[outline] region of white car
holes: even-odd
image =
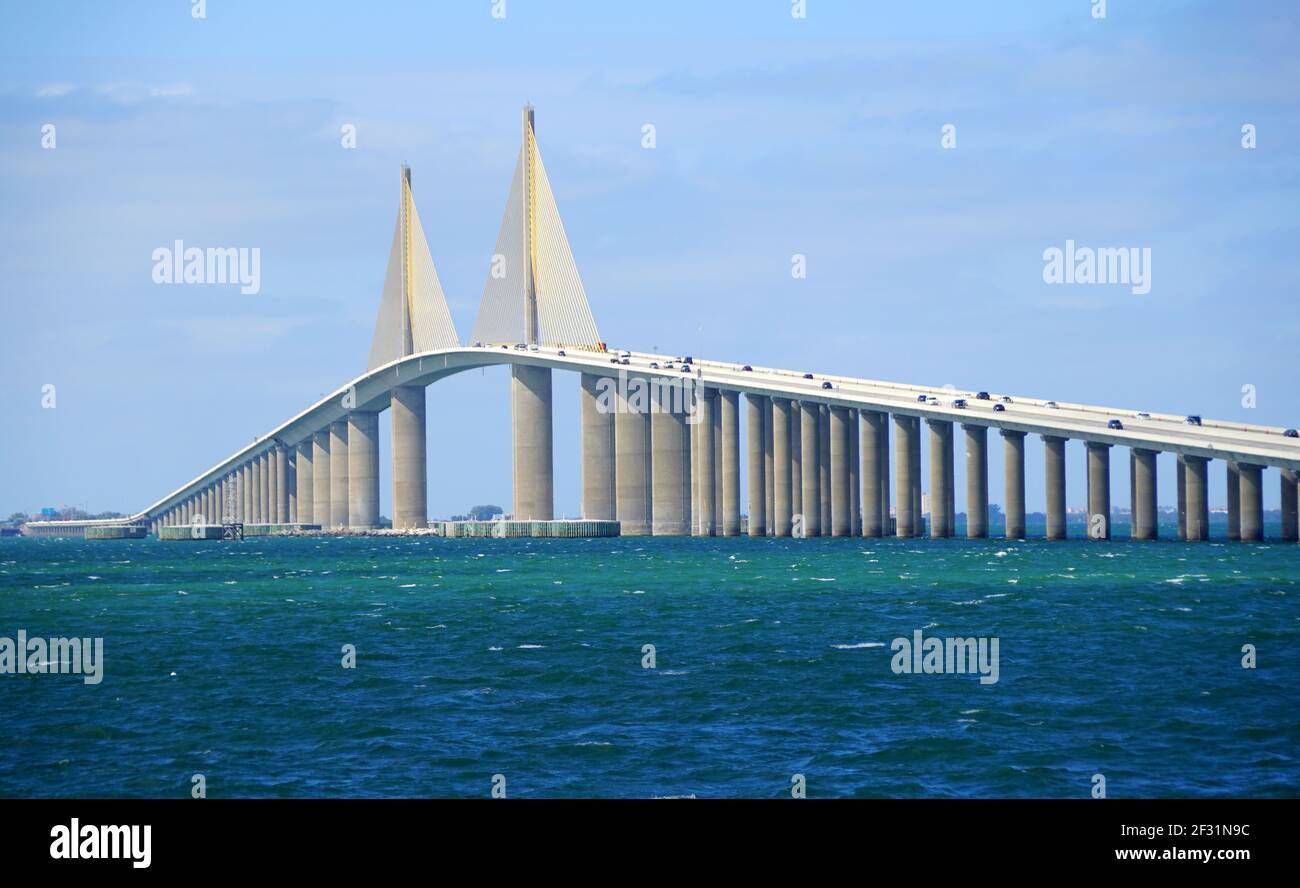
[[[630,352],[626,350],[621,350],[617,352],[617,358],[623,359],[630,358]]]
[[[528,345],[528,350],[533,352],[537,352],[540,350],[538,344],[533,343]]]

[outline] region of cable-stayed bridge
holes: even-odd
[[[967,537],[988,536],[988,432],[1002,437],[1007,538],[1025,536],[1025,449],[1033,435],[1045,449],[1047,539],[1066,538],[1065,444],[1070,438],[1086,443],[1088,536],[1111,539],[1111,467],[1115,447],[1128,450],[1133,539],[1158,538],[1157,456],[1174,454],[1179,539],[1209,539],[1208,484],[1213,465],[1226,474],[1229,539],[1262,540],[1264,471],[1279,470],[1283,540],[1297,540],[1297,473],[1300,469],[1300,442],[1291,430],[1033,398],[818,374],[708,360],[606,350],[598,331],[538,148],[532,108],[524,108],[520,151],[469,346],[457,336],[413,197],[409,168],[401,168],[398,212],[366,371],[126,520],[98,522],[31,522],[26,533],[64,536],[94,524],[136,524],[152,528],[234,519],[252,525],[318,524],[329,529],[370,529],[379,523],[379,421],[386,410],[391,421],[393,526],[423,528],[428,522],[425,387],[464,370],[504,363],[512,367],[513,516],[517,519],[554,519],[552,376],[557,369],[581,374],[582,517],[618,521],[623,534],[793,536],[922,535],[921,447],[929,447],[929,536],[947,537],[955,534],[954,462],[959,425],[966,462]],[[748,520],[742,525],[742,470]]]

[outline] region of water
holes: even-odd
[[[504,774],[509,796],[789,796],[792,774],[805,774],[809,796],[1088,796],[1094,773],[1105,774],[1109,796],[1295,796],[1299,790],[1300,548],[1290,545],[727,539],[479,540],[327,538],[195,543],[0,540],[0,636],[103,636],[105,676],[97,687],[69,675],[0,675],[0,796],[184,796],[200,772],[211,796],[487,796],[495,774]],[[891,670],[890,641],[920,628],[928,635],[998,637],[1000,680],[983,686],[975,675],[898,675]],[[1243,670],[1241,647],[1257,645],[1259,668]],[[344,644],[356,645],[357,669],[340,668]],[[641,668],[645,644],[656,646],[656,669]]]

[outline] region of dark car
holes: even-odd
[[[1298,433],[1296,429],[1292,428],[1288,428],[1283,433],[1285,437],[1294,438],[1300,437],[1300,433]]]
[[[651,361],[649,365],[649,369],[659,369],[660,367],[659,363]]]
[[[804,373],[803,375],[803,379],[810,380],[814,378],[813,374],[811,373]]]
[[[981,391],[976,394],[976,399],[981,400],[990,400],[990,394],[986,391]]]
[[[832,383],[828,381],[823,381],[821,387],[826,390],[833,389]]]
[[[1197,426],[1202,426],[1202,421],[1200,415],[1188,415],[1185,420],[1186,424]]]
[[[566,351],[562,349],[559,349],[557,353],[558,356],[566,356]]]
[[[682,363],[681,368],[681,372],[686,373],[691,373],[691,368],[687,365]]]
[[[1123,430],[1123,425],[1121,421],[1117,419],[1112,419],[1108,421],[1107,426],[1108,429],[1117,430]]]
[[[685,356],[682,360],[683,363],[688,365],[693,363],[693,360],[691,356]]]
[[[752,372],[753,369],[751,365],[746,364],[742,366],[741,370],[745,372]]]
[[[1005,412],[1005,406],[1000,403],[996,403],[993,408],[994,412]]]
[[[953,400],[951,406],[958,409],[963,409],[967,407],[967,400],[959,398]]]
[[[917,396],[916,400],[923,403],[927,401],[927,396],[923,394]]]
[[[1002,396],[1001,401],[1008,404],[1013,403],[1013,399],[1009,396]]]

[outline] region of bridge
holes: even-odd
[[[512,371],[513,517],[522,520],[554,519],[552,374],[562,370],[581,374],[582,512],[585,519],[619,521],[623,535],[731,535],[913,537],[923,534],[921,448],[929,437],[930,537],[955,535],[954,460],[959,425],[966,458],[967,538],[988,537],[988,437],[991,429],[1003,439],[1006,538],[1025,537],[1025,447],[1034,435],[1045,449],[1047,539],[1066,538],[1066,440],[1085,442],[1089,537],[1111,539],[1111,452],[1128,449],[1133,539],[1158,538],[1157,455],[1176,455],[1178,536],[1189,541],[1209,539],[1208,481],[1213,463],[1227,474],[1229,539],[1262,540],[1264,471],[1279,470],[1283,540],[1296,541],[1300,442],[1291,430],[998,393],[974,392],[640,352],[611,353],[601,341],[537,146],[533,110],[524,108],[521,147],[471,342],[464,346],[455,330],[415,205],[409,167],[400,170],[398,211],[367,371],[124,521],[152,528],[234,519],[249,524],[317,524],[328,529],[373,529],[379,521],[379,421],[386,410],[391,423],[393,527],[418,528],[428,525],[425,387],[465,370],[507,363]],[[72,522],[30,522],[25,532],[41,535],[67,534]],[[745,473],[747,525],[742,523],[741,471]]]

